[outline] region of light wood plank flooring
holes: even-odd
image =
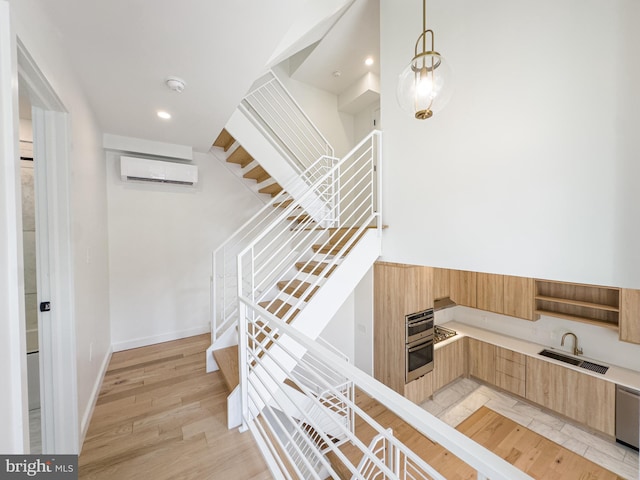
[[[619,476],[542,436],[482,405],[482,407],[456,427],[459,431],[512,464],[532,477],[541,480],[582,480],[586,479],[611,480],[625,480]]]
[[[120,480],[211,479],[268,480],[271,475],[250,433],[226,429],[226,398],[229,393],[220,372],[205,373],[205,351],[211,339],[209,334],[116,353],[112,357],[79,459],[79,479]]]

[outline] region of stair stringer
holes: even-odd
[[[381,254],[381,236],[376,228],[367,231],[350,250],[339,266],[299,313],[291,325],[314,340],[318,337]],[[262,379],[259,397],[266,398],[282,387],[282,383],[307,351],[295,342],[293,342],[284,334],[278,342],[270,347],[270,353],[274,358],[266,358],[261,366],[255,368],[251,375],[257,375]],[[239,384],[228,398],[228,425],[230,429],[241,425],[241,415],[237,414],[240,410]],[[265,405],[259,400],[253,406],[251,413],[253,417],[258,416]],[[280,349],[281,344],[291,352],[296,352],[296,360]]]
[[[260,129],[240,108],[236,108],[225,128],[235,139],[271,176],[279,185],[283,186],[290,195],[317,221],[327,218],[328,205],[316,195],[305,195],[308,191],[309,187],[300,174],[287,160],[284,153],[275,146]]]
[[[381,237],[377,229],[369,229],[364,234],[354,245],[335,270],[327,279],[296,317],[291,325],[309,337],[315,340],[327,325],[372,266],[381,253]]]

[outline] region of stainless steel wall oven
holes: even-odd
[[[433,309],[429,309],[412,314],[405,317],[406,323],[405,356],[406,369],[405,376],[405,382],[408,383],[420,377],[433,370],[434,321],[434,314]]]

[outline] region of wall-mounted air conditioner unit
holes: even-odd
[[[197,166],[179,163],[146,159],[126,156],[120,156],[120,167],[122,180],[128,180],[145,181],[187,185],[194,185],[198,179],[198,173]]]

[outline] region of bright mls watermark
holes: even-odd
[[[0,455],[0,480],[42,479],[53,480],[78,480],[78,455]]]

